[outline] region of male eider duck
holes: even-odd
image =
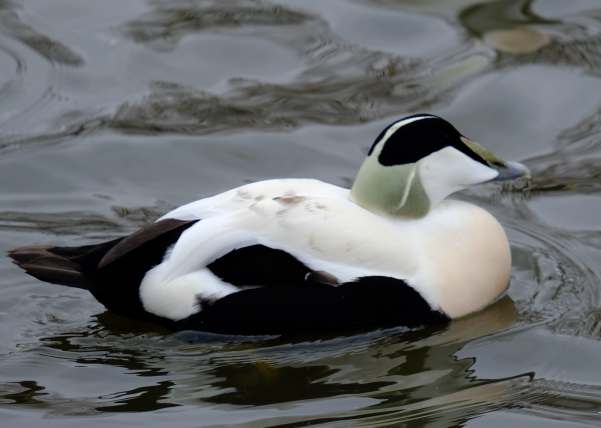
[[[144,228],[128,236],[106,242],[78,247],[34,246],[18,248],[9,253],[17,265],[40,280],[88,290],[109,310],[130,318],[154,320],[175,329],[191,329],[230,334],[279,334],[399,326],[415,326],[440,323],[478,311],[497,299],[508,286],[511,269],[510,245],[502,227],[490,213],[470,203],[446,198],[454,192],[475,184],[520,177],[528,172],[523,165],[505,161],[461,134],[449,122],[428,113],[400,119],[386,127],[374,142],[350,190],[313,179],[278,179],[255,182],[179,207]]]

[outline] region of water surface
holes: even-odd
[[[476,188],[459,195],[492,211],[508,231],[515,265],[509,296],[482,312],[437,330],[406,331],[394,329],[342,337],[298,338],[227,338],[188,332],[175,334],[108,314],[86,292],[42,283],[23,274],[5,258],[0,260],[0,403],[3,426],[39,423],[53,427],[145,425],[162,426],[415,426],[526,427],[597,426],[601,423],[601,198],[601,8],[597,1],[521,0],[218,1],[182,0],[85,1],[0,0],[0,253],[14,246],[39,243],[74,245],[103,240],[130,232],[176,205],[248,182],[275,177],[314,177],[348,187],[366,151],[383,126],[402,115],[427,111],[447,117],[465,134],[509,158],[523,161],[534,171],[531,182]]]

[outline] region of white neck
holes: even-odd
[[[466,155],[452,147],[445,147],[445,148],[433,153],[417,162],[418,172],[421,183],[429,199],[431,207],[435,207],[447,197],[451,194],[475,184],[482,183],[495,178],[498,174],[495,170],[475,161]]]

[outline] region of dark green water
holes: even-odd
[[[277,426],[580,427],[601,425],[601,14],[599,1],[524,0],[222,1],[173,0],[92,1],[0,0],[0,252],[29,243],[83,244],[127,233],[176,205],[251,181],[275,177],[313,177],[348,186],[367,148],[383,126],[403,114],[427,111],[448,117],[462,132],[508,158],[524,161],[533,171],[532,182],[502,187],[484,186],[461,195],[493,212],[505,226],[513,246],[514,272],[508,298],[472,317],[456,321],[441,331],[381,331],[355,336],[292,341],[269,339],[247,340],[161,331],[110,315],[85,292],[41,283],[23,274],[5,258],[0,258],[0,425],[65,427],[144,426]]]

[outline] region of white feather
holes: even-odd
[[[497,171],[478,162],[456,149],[449,146],[430,154],[422,159],[417,163],[421,180],[432,205],[435,206],[450,194],[474,184],[485,182],[494,178],[498,175]]]
[[[199,311],[197,296],[224,296],[239,289],[220,280],[205,269],[208,264],[232,250],[257,243],[288,252],[312,269],[326,271],[344,282],[361,276],[382,275],[405,280],[415,288],[433,308],[441,308],[451,316],[459,316],[484,306],[508,283],[510,265],[509,252],[503,230],[492,216],[480,208],[458,201],[445,201],[420,220],[383,217],[362,208],[350,201],[348,190],[315,180],[287,179],[265,181],[242,186],[219,195],[186,205],[167,214],[162,218],[203,219],[185,231],[163,262],[148,273],[141,284],[140,295],[145,308],[149,312],[172,319],[181,319]],[[473,257],[498,261],[498,265],[485,262],[480,270]],[[481,288],[472,294],[471,286]],[[480,235],[470,240],[475,232]],[[459,293],[460,299],[452,293]]]
[[[165,265],[158,265],[147,273],[144,279],[144,286],[140,290],[140,296],[145,310],[155,315],[176,321],[186,318],[201,310],[201,301],[215,301],[239,290],[238,288],[222,281],[207,269],[202,269],[185,274],[169,281],[163,281],[162,271]]]

